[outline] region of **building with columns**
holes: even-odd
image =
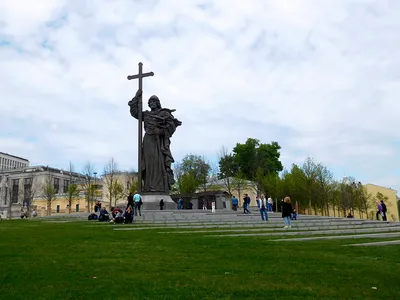
[[[71,183],[77,184],[79,194],[75,197],[71,207],[71,212],[78,212],[92,210],[93,203],[87,203],[87,198],[85,194],[85,187],[86,177],[78,173],[65,171],[47,166],[33,166],[16,169],[0,169],[0,214],[4,217],[11,215],[11,217],[18,217],[22,210],[29,208],[31,209],[35,208],[39,215],[47,215],[53,213],[65,213],[69,209],[67,195],[68,188]],[[100,179],[95,186],[95,191],[90,202],[94,202],[98,198],[100,200],[102,196],[101,194],[102,186]],[[46,198],[45,186],[50,184],[55,191],[54,197],[49,206]],[[93,178],[91,184],[95,185]]]

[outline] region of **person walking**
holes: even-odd
[[[179,198],[178,203],[177,201],[178,210],[182,210],[183,208],[183,202],[182,198]]]
[[[267,203],[267,201],[265,198],[265,195],[261,195],[260,202],[260,212],[262,221],[268,221]]]
[[[162,198],[159,203],[160,209],[161,210],[163,210],[164,206],[164,201]]]
[[[126,209],[130,206],[132,210],[134,207],[134,199],[132,193],[129,193],[129,196],[127,198],[127,205]]]
[[[387,221],[387,215],[386,217],[387,209],[386,205],[383,200],[381,200],[381,205],[382,219],[383,221]]]
[[[382,215],[382,207],[381,202],[380,204],[377,200],[376,205],[377,205],[376,220],[380,221],[379,216]]]
[[[249,196],[247,195],[249,194],[244,194],[243,200],[243,204],[244,214],[250,214],[251,212],[249,211],[249,207],[251,200]]]
[[[138,211],[140,216],[141,216],[141,204],[144,202],[142,202],[140,194],[138,194],[137,191],[133,197],[134,199],[135,212],[134,213],[136,217],[137,215]]]
[[[232,201],[231,199],[232,203],[232,207],[233,211],[237,211],[238,203],[238,199],[234,196],[232,196]]]
[[[292,206],[290,197],[286,196],[288,197],[285,197],[281,205],[282,207],[282,216],[285,225],[284,228],[291,228],[291,215],[293,211],[293,207]]]

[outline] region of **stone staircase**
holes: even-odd
[[[364,243],[350,245],[369,246],[376,246],[400,244],[400,222],[388,222],[330,217],[303,215],[299,215],[297,221],[292,221],[292,228],[285,228],[280,213],[269,213],[269,222],[262,221],[259,213],[254,210],[252,214],[244,214],[240,212],[219,211],[215,212],[199,210],[185,210],[175,211],[144,211],[141,216],[136,216],[134,224],[126,224],[113,227],[114,231],[147,230],[155,230],[163,234],[194,234],[209,238],[230,238],[250,236],[273,237],[272,241],[279,242],[301,242],[332,239],[350,240],[355,239],[382,239],[382,242]]]

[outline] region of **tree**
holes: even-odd
[[[93,188],[94,166],[88,161],[84,166],[83,171],[84,179],[82,183],[82,186],[85,192],[85,196],[87,204],[87,212],[90,212],[90,207],[93,202],[95,198],[95,188]]]
[[[52,202],[56,199],[56,194],[57,192],[54,186],[54,180],[52,176],[50,175],[45,179],[44,184],[42,190],[42,197],[46,200],[47,208],[47,215],[51,215],[51,206]]]
[[[118,171],[117,164],[113,158],[111,158],[104,168],[103,178],[104,178],[106,185],[106,195],[112,208],[114,202],[114,208],[116,205],[118,200],[122,198],[125,195],[124,186],[121,182],[120,178],[122,173]]]
[[[128,194],[131,193],[133,194],[137,192],[138,190],[138,174],[136,171],[132,170],[126,173],[126,174]]]
[[[74,178],[73,177],[74,167],[72,163],[70,161],[69,166],[69,182],[66,193],[67,197],[68,205],[68,212],[70,215],[73,201],[79,197],[79,191],[78,186],[74,181],[73,183]]]
[[[357,209],[361,218],[363,218],[364,212],[368,218],[368,210],[371,206],[372,196],[367,190],[361,183],[362,182],[358,182],[357,184],[353,183],[353,187],[354,193],[353,193],[355,200],[354,199],[355,205]]]
[[[79,198],[79,193],[78,185],[75,183],[70,183],[68,186],[66,194],[67,194],[68,204],[68,211],[69,215],[71,213],[71,209],[73,201],[78,198]]]
[[[283,166],[279,159],[280,159],[280,150],[281,148],[277,142],[272,142],[269,144],[263,144],[257,139],[252,138],[248,138],[245,144],[237,143],[233,150],[234,161],[247,180],[256,181],[256,171],[259,167],[264,177],[269,173],[277,173],[283,170]]]
[[[241,195],[244,190],[248,187],[248,183],[246,179],[245,180],[245,175],[241,172],[239,171],[238,175],[234,177],[233,176],[232,183],[233,190],[237,192],[238,195],[239,205],[241,200]]]
[[[327,167],[320,163],[315,166],[315,187],[316,189],[315,194],[316,198],[314,202],[320,209],[322,215],[326,214],[329,216],[330,203],[332,203],[331,193],[334,186],[333,185],[334,181],[333,174]]]
[[[260,180],[261,184],[261,190],[265,195],[266,197],[270,196],[274,198],[278,198],[276,197],[281,196],[283,197],[282,192],[282,185],[281,180],[278,174],[274,173],[269,173]]]
[[[208,181],[209,177],[209,173],[211,168],[209,163],[207,163],[203,157],[197,155],[189,154],[184,157],[182,161],[175,164],[175,170],[178,170],[178,184],[177,182],[178,190],[183,194],[190,194],[195,193],[200,186],[207,189],[206,185]]]
[[[24,183],[24,205],[26,205],[28,211],[28,215],[30,216],[32,203],[33,203],[34,198],[38,196],[42,188],[39,182],[37,174],[38,169],[30,169],[28,174],[26,178],[25,176]]]
[[[204,191],[202,192],[207,192],[211,186],[215,183],[217,179],[216,177],[217,175],[215,171],[215,167],[211,167],[211,163],[202,158],[202,162],[201,160],[200,165],[199,171],[200,170],[198,178],[199,187]]]
[[[175,182],[174,184],[171,188],[171,192],[174,193],[182,194],[183,192],[182,184],[183,180],[183,171],[181,162],[175,162],[173,166],[173,170],[175,178]]]
[[[303,162],[302,171],[302,179],[305,184],[306,188],[306,195],[309,202],[309,207],[310,213],[312,209],[314,209],[314,213],[316,216],[317,212],[317,204],[315,201],[313,204],[313,199],[316,193],[316,179],[318,171],[318,167],[317,165],[312,158],[308,157],[304,163]]]
[[[233,179],[238,173],[238,166],[235,161],[233,154],[229,153],[227,149],[223,146],[222,146],[218,154],[219,162],[218,161],[219,167],[218,178],[221,180],[225,188],[228,192],[231,197],[232,195],[232,190],[233,188],[232,183]]]

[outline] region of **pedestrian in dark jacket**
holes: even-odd
[[[383,200],[381,200],[382,214],[382,219],[383,221],[387,221],[387,215],[386,217],[387,209],[387,208]]]
[[[159,203],[160,209],[161,210],[163,210],[164,206],[164,201],[162,198]]]
[[[282,216],[285,225],[284,228],[291,228],[291,215],[293,211],[293,208],[291,204],[291,200],[290,197],[285,197],[281,205],[282,207]]]
[[[127,205],[126,209],[129,207],[131,207],[133,210],[134,206],[134,199],[132,193],[129,193],[129,196],[127,198],[128,202],[127,200]]]

